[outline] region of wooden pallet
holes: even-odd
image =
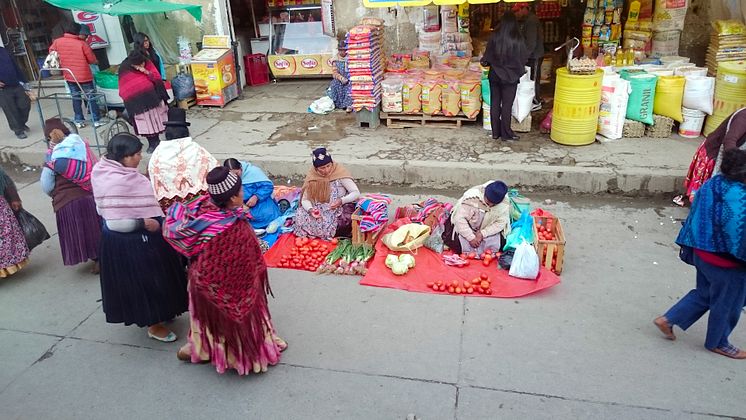
[[[192,107],[196,105],[196,97],[186,99],[182,100],[177,100],[177,105],[179,108],[187,110]]]
[[[427,126],[438,128],[460,128],[463,122],[475,122],[476,118],[469,118],[461,112],[455,116],[433,115],[429,115],[422,113],[413,114],[399,113],[394,113],[380,112],[381,120],[385,120],[387,128],[409,128]]]

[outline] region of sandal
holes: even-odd
[[[673,327],[664,316],[658,316],[653,322],[664,335],[668,339],[674,341],[676,337],[673,331]]]
[[[679,195],[675,197],[672,200],[673,203],[681,207],[685,207],[686,206],[686,202],[683,195]]]
[[[189,345],[190,344],[186,344],[180,348],[177,352],[177,358],[182,361],[187,362],[191,362],[191,349]]]
[[[733,359],[741,360],[746,359],[746,351],[741,350],[729,343],[728,345],[709,350],[713,352]]]

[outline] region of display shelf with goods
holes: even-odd
[[[301,4],[290,4],[286,1],[284,6],[274,6],[270,4],[269,10],[270,18],[270,25],[268,33],[269,47],[269,65],[274,78],[297,77],[328,77],[332,75],[335,49],[335,39],[324,34],[322,19],[322,8],[320,2]],[[276,0],[275,5],[280,4]]]

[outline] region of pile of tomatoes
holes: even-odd
[[[323,262],[326,257],[337,245],[337,239],[332,239],[330,247],[326,242],[315,239],[303,238],[296,238],[294,245],[289,254],[281,256],[280,263],[277,265],[282,268],[290,268],[311,271],[316,271]]]
[[[480,276],[470,281],[462,281],[454,280],[450,283],[441,281],[431,282],[427,283],[427,287],[435,291],[443,292],[447,292],[450,294],[479,294],[492,295],[491,282],[487,274],[481,272]]]
[[[552,256],[551,271],[557,274],[556,265],[557,267],[557,260],[558,250],[556,247],[553,251]],[[546,260],[547,262],[548,247],[544,245],[543,254],[541,260],[541,264],[543,267]]]
[[[496,260],[499,254],[494,253],[492,250],[488,249],[484,253],[480,254],[473,252],[460,254],[460,257],[465,260],[481,260],[482,265],[486,267],[490,265],[493,260]]]
[[[552,233],[552,221],[548,219],[546,226],[542,224],[538,225],[538,240],[545,240],[549,241],[556,240],[554,233]]]

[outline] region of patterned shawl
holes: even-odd
[[[62,141],[46,152],[45,165],[61,176],[77,185],[86,191],[92,192],[91,179],[91,172],[98,160],[90,147],[86,141],[76,134],[70,134]]]
[[[98,212],[104,219],[111,220],[162,217],[163,213],[154,196],[150,183],[146,177],[138,172],[137,168],[129,168],[114,160],[103,158],[95,166],[92,171],[91,181],[95,200]]]
[[[164,237],[176,251],[188,257],[192,257],[200,253],[204,246],[213,238],[236,223],[240,219],[248,220],[248,213],[244,207],[233,210],[228,210],[217,207],[208,196],[204,195],[187,202],[176,202],[169,208],[164,229]]]
[[[197,195],[207,190],[206,175],[212,169],[218,166],[217,160],[206,150],[189,137],[161,142],[152,155],[149,164],[148,172],[157,200],[179,198],[184,199],[190,194]]]
[[[326,176],[322,176],[315,168],[311,168],[307,174],[303,184],[301,198],[310,200],[314,203],[329,203],[331,192],[331,183],[336,180],[346,178],[352,178],[350,172],[342,165],[338,163],[332,163],[332,171]]]
[[[698,191],[694,201],[689,215],[677,238],[676,243],[681,246],[686,246],[714,253],[727,253],[740,260],[746,262],[746,184],[730,180],[718,174],[705,183]]]

